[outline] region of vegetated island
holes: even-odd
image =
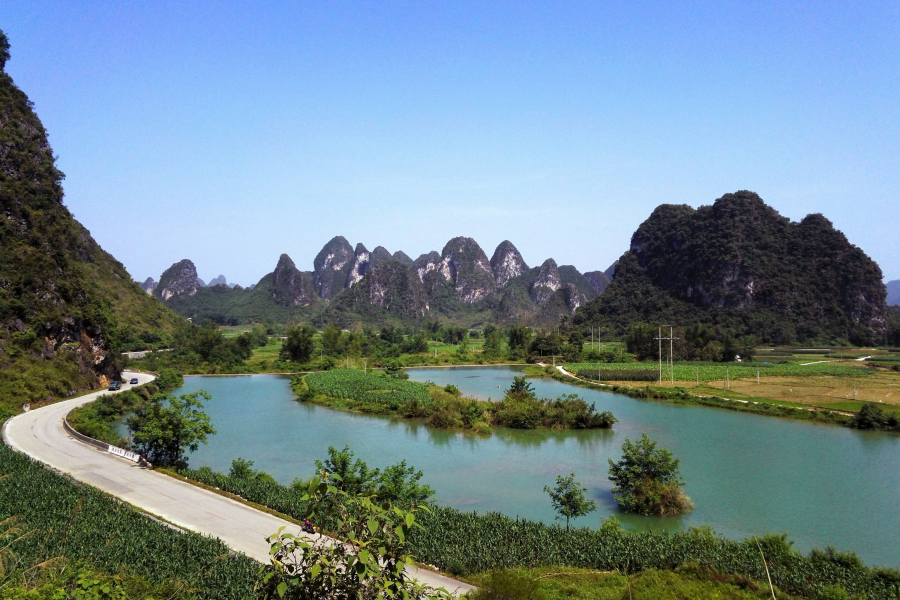
[[[443,388],[432,384],[409,381],[403,378],[403,373],[366,372],[354,369],[336,369],[328,371],[295,376],[292,380],[292,387],[299,400],[333,408],[393,417],[424,419],[428,427],[443,429],[464,429],[479,433],[490,434],[493,427],[506,427],[520,429],[590,429],[611,428],[617,420],[609,411],[598,412],[594,404],[589,404],[577,395],[565,395],[555,399],[538,398],[529,382],[523,377],[516,377],[502,399],[495,402],[463,397],[457,386],[449,385]]]

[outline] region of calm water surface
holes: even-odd
[[[547,398],[575,392],[602,410],[611,410],[619,420],[613,431],[567,432],[499,430],[487,437],[432,430],[417,422],[352,414],[295,402],[286,377],[261,375],[237,377],[189,377],[179,394],[205,389],[214,397],[205,407],[219,433],[190,457],[191,467],[208,466],[225,472],[235,456],[249,459],[284,483],[313,474],[313,460],[325,458],[328,446],[348,446],[371,466],[381,467],[404,460],[425,472],[423,480],[436,490],[438,502],[464,510],[495,511],[551,522],[554,515],[542,486],[553,484],[557,475],[574,472],[598,503],[598,511],[578,520],[577,525],[594,527],[616,510],[607,476],[609,458],[618,459],[622,440],[646,432],[681,458],[681,471],[696,507],[692,514],[682,518],[620,517],[631,528],[669,529],[705,524],[730,537],[739,538],[762,533],[787,532],[801,550],[829,544],[855,551],[869,563],[900,567],[900,437],[701,407],[680,407],[579,388],[550,380],[532,380],[538,394]],[[412,380],[455,384],[466,394],[497,399],[518,372],[510,367],[408,369]]]

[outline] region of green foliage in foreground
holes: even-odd
[[[706,529],[693,529],[676,533],[654,532],[625,532],[613,526],[594,530],[585,528],[566,531],[563,527],[522,519],[514,519],[498,513],[467,513],[448,507],[432,506],[429,512],[421,512],[416,519],[424,527],[409,534],[410,549],[416,560],[435,565],[448,572],[460,575],[482,573],[505,568],[565,566],[590,569],[636,572],[653,569],[669,571],[697,563],[724,575],[766,581],[766,573],[757,542],[761,545],[775,586],[787,593],[814,598],[829,586],[840,586],[849,593],[870,600],[900,598],[900,578],[896,571],[866,568],[854,554],[829,549],[814,551],[807,556],[794,551],[784,536],[768,536],[740,541],[729,540]],[[306,488],[285,486],[270,482],[239,480],[206,469],[198,471],[182,471],[183,475],[299,519],[305,519],[309,512],[308,502],[303,499]]]
[[[247,557],[230,555],[228,548],[219,541],[191,533],[180,533],[95,489],[74,482],[0,443],[0,521],[16,516],[27,530],[35,533],[11,547],[12,558],[6,560],[6,577],[0,577],[0,585],[26,583],[39,569],[28,570],[40,563],[59,557],[71,562],[86,561],[109,574],[136,574],[154,586],[177,578],[195,590],[197,598],[242,600],[252,596],[258,564]]]
[[[55,568],[35,571],[33,576],[15,582],[0,590],[0,600],[156,600],[160,599],[175,600],[195,598],[195,593],[185,581],[177,579],[152,585],[139,575],[131,574],[108,575],[88,564],[66,564],[60,571]]]
[[[674,377],[676,381],[711,381],[724,380],[727,374],[730,379],[757,377],[757,370],[761,377],[784,376],[794,377],[807,376],[864,377],[874,372],[870,369],[833,363],[802,364],[798,362],[762,364],[732,363],[728,364],[714,363],[676,362],[674,368]],[[630,372],[645,371],[658,374],[659,366],[657,362],[627,362],[625,363],[566,363],[563,368],[572,373],[584,372],[588,375],[596,374],[599,368],[602,380],[617,380],[617,372],[624,371]],[[667,365],[663,364],[663,380],[670,379],[671,373]]]
[[[321,537],[313,539],[284,532],[283,528],[269,538],[271,561],[261,569],[261,589],[263,598],[294,599],[299,600],[320,599],[373,600],[389,598],[409,600],[430,598],[450,600],[446,590],[432,590],[409,578],[405,570],[413,561],[409,553],[409,538],[416,525],[416,507],[406,510],[375,502],[369,496],[354,496],[328,483],[311,481],[303,497],[309,504],[309,517],[318,521],[324,517],[335,526],[332,530],[335,538],[352,542],[335,544]]]
[[[492,426],[522,429],[550,428],[555,429],[579,429],[610,428],[617,421],[610,412],[597,412],[595,406],[572,394],[555,399],[538,399],[523,378],[518,378],[502,400],[494,402],[459,397],[458,390],[450,386],[444,390],[427,384],[374,374],[368,375],[358,370],[342,369],[295,377],[291,385],[301,401],[311,401],[331,407],[358,410],[366,413],[425,419],[429,427],[444,429],[459,428],[472,430],[478,433],[490,433]]]

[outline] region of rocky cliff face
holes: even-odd
[[[195,266],[189,259],[184,259],[170,266],[160,277],[159,283],[153,293],[163,300],[169,300],[175,297],[181,298],[195,295],[200,287]]]
[[[583,274],[585,278],[594,290],[596,294],[602,293],[610,283],[610,280],[604,271],[590,271]]]
[[[419,257],[416,262],[416,271],[423,282],[427,273],[435,272],[440,274],[446,282],[451,283],[459,300],[466,304],[473,304],[485,298],[496,289],[490,263],[480,246],[472,238],[458,237],[447,242],[439,258],[435,252]]]
[[[354,258],[352,262],[343,288],[349,288],[361,280],[370,266],[370,254],[364,245],[360,243],[356,246],[354,253]]]
[[[329,300],[344,288],[356,257],[354,250],[343,236],[336,236],[325,245],[315,258],[314,263],[314,284],[318,295],[324,299]]]
[[[359,282],[359,283],[336,298],[331,308],[335,311],[350,311],[363,315],[372,313],[371,307],[376,307],[399,317],[416,320],[423,318],[429,311],[428,301],[424,286],[412,268],[392,259],[375,264]]]
[[[274,279],[270,291],[272,299],[281,306],[305,306],[311,304],[317,297],[311,273],[299,271],[290,257],[286,254],[282,254],[273,273]]]
[[[157,287],[157,283],[152,277],[148,277],[140,286],[148,295],[153,295],[153,290]]]
[[[543,263],[537,276],[533,281],[529,290],[531,299],[540,306],[544,306],[553,294],[555,292],[562,287],[562,282],[556,262],[551,257]]]
[[[500,243],[494,253],[490,261],[491,268],[497,287],[502,289],[512,279],[526,272],[528,267],[518,250],[510,241],[507,240]]]
[[[712,205],[695,210],[688,206],[660,205],[632,236],[630,251],[619,260],[615,278],[603,295],[579,311],[590,322],[604,320],[603,325],[619,327],[633,320],[698,320],[718,324],[734,334],[753,333],[760,339],[775,343],[848,340],[867,344],[880,338],[886,326],[885,291],[878,266],[820,215],[809,215],[797,224],[780,215],[753,192],[743,191],[721,197]]]

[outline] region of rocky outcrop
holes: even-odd
[[[286,254],[282,254],[273,273],[274,278],[271,288],[271,297],[278,305],[286,307],[291,306],[305,306],[311,304],[317,298],[312,275],[308,272],[299,271],[290,257]]]
[[[343,287],[348,289],[361,280],[370,266],[370,254],[364,245],[360,243],[356,247],[354,253],[354,257],[347,275],[346,281]]]
[[[527,271],[528,267],[518,250],[510,241],[506,240],[498,245],[490,261],[491,268],[497,288],[503,288],[512,279]]]
[[[574,285],[578,292],[584,296],[587,300],[591,299],[598,294],[591,285],[587,278],[575,267],[571,265],[563,265],[558,267],[561,283],[564,286],[568,284]]]
[[[890,306],[900,306],[900,280],[894,280],[886,283],[887,297],[887,304]]]
[[[441,255],[434,251],[429,253],[420,255],[414,262],[414,268],[420,280],[424,281],[426,274],[437,269],[441,261]]]
[[[139,284],[142,289],[149,295],[153,295],[153,290],[157,287],[157,283],[152,277],[148,277],[142,284]]]
[[[553,294],[562,287],[562,283],[559,271],[556,262],[551,258],[545,261],[541,266],[538,275],[533,281],[530,287],[529,292],[531,299],[540,306],[544,306]]]
[[[170,266],[161,276],[154,293],[158,297],[165,301],[175,298],[181,298],[193,296],[201,286],[197,276],[196,266],[188,259],[184,259]]]
[[[609,277],[602,271],[591,271],[583,273],[585,278],[594,290],[596,294],[602,293],[610,283]]]
[[[399,250],[392,255],[393,259],[401,263],[411,267],[415,264],[413,259],[403,252]]]
[[[569,283],[564,285],[560,290],[563,294],[565,303],[571,314],[574,314],[579,307],[587,302],[587,297],[581,292],[577,288],[574,284]]]
[[[325,245],[315,258],[313,275],[315,289],[320,297],[329,300],[344,288],[356,257],[353,249],[345,238],[341,236],[336,236]]]
[[[457,299],[466,304],[473,304],[485,298],[497,289],[489,261],[480,246],[472,238],[458,237],[449,241],[445,246],[438,260],[433,253],[421,256],[416,262],[416,271],[422,281],[429,272],[439,273],[445,281],[450,282],[454,288]]]
[[[375,264],[366,274],[357,285],[336,297],[331,309],[335,311],[350,311],[362,315],[371,314],[371,307],[377,307],[397,316],[415,320],[421,319],[428,313],[429,307],[426,291],[416,272],[410,267],[392,259]]]

